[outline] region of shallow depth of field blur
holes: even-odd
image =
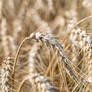
[[[92,92],[92,0],[0,0],[0,92]],[[55,48],[48,46],[45,44],[39,41],[33,40],[26,40],[20,49],[19,53],[17,54],[20,45],[22,41],[32,33],[36,34],[37,32],[41,32],[37,34],[40,34],[51,35],[57,39],[57,42],[63,46],[63,50],[65,54],[65,57],[68,59],[71,70],[66,63],[64,58],[58,54],[57,50]],[[14,68],[14,66],[16,59],[16,55],[18,55],[17,60],[16,66]],[[74,80],[73,75],[73,73],[77,76]]]

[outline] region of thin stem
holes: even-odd
[[[12,76],[13,80],[15,77],[15,69],[18,59],[18,55],[19,57],[20,50],[23,45],[25,41],[31,39],[31,37],[26,37],[21,43],[17,51],[14,59],[14,63]],[[13,81],[13,88],[14,86],[14,79]]]
[[[18,92],[20,92],[22,87],[24,83],[27,79],[26,77],[21,83],[17,91]]]

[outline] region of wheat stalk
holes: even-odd
[[[9,54],[9,50],[7,44],[8,46],[7,37],[7,23],[5,18],[2,18],[1,29],[1,33],[2,45],[4,48],[5,57],[6,56],[10,55]]]

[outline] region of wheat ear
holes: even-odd
[[[92,68],[92,64],[91,66],[92,62],[92,57],[91,59],[92,55],[92,44],[91,37],[87,34],[85,30],[77,29],[76,29],[72,30],[72,32],[70,38],[73,44],[82,49],[82,50],[84,54],[85,59],[86,57],[84,64],[85,62],[85,66],[87,69],[86,68],[87,77],[86,75],[86,79],[90,84],[92,81],[92,70],[91,72]],[[92,90],[91,88],[87,87],[87,89]]]
[[[58,43],[56,39],[50,35],[38,33],[33,34],[35,33],[32,33],[29,37],[25,38],[21,43],[17,51],[14,62],[13,71],[13,77],[14,79],[15,69],[16,65],[19,53],[22,46],[26,40],[30,40],[31,41],[33,39],[43,42],[48,46],[50,45],[51,46],[55,48],[60,56],[61,56],[61,58],[64,62],[66,67],[69,71],[72,77],[76,80],[77,77],[75,73],[74,73],[69,60],[66,56],[62,46]]]
[[[13,64],[12,63],[12,59],[9,57],[7,58],[3,61],[1,72],[1,86],[2,92],[11,92],[12,88],[12,79],[11,81],[12,77],[12,75],[11,71],[12,73],[12,68]]]

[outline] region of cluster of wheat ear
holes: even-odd
[[[92,1],[90,0],[0,0],[0,92],[92,92],[92,38]]]

